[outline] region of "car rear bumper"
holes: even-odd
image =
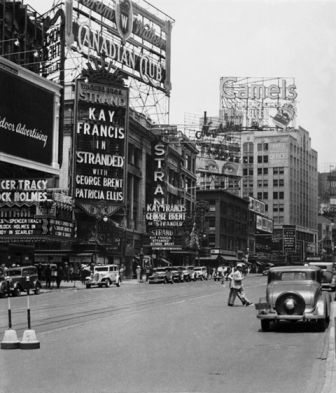
[[[312,320],[323,319],[326,317],[323,315],[319,315],[311,313],[306,313],[302,315],[280,315],[275,313],[272,313],[268,314],[258,314],[257,317],[258,319],[271,320],[278,320],[299,321],[307,321]]]

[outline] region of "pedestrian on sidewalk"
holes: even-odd
[[[139,264],[136,269],[137,280],[140,284],[141,280],[141,268]]]
[[[63,269],[61,265],[59,265],[58,264],[57,269],[56,283],[58,290],[60,287],[60,285],[63,278]]]
[[[46,288],[50,288],[51,286],[51,269],[50,264],[48,264],[45,270],[45,276],[46,284]]]
[[[234,304],[236,297],[238,297],[244,306],[249,306],[254,304],[248,300],[245,293],[242,282],[245,278],[242,272],[242,270],[243,266],[241,264],[237,264],[237,265],[236,269],[231,272],[229,276],[230,284],[230,289],[228,301],[228,306],[234,306]]]

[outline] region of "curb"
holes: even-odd
[[[333,302],[332,315],[331,323],[329,333],[329,342],[326,366],[325,377],[325,381],[321,393],[328,393],[335,392],[336,380],[336,365],[335,342],[335,331],[336,325],[335,327],[336,311],[336,302]]]

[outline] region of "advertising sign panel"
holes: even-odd
[[[158,10],[146,2],[125,0],[115,0],[111,1],[101,0],[79,0],[71,11],[73,18],[72,30],[73,36],[68,45],[70,49],[74,49],[89,60],[100,59],[103,53],[108,67],[111,63],[113,68],[120,68],[126,74],[144,83],[168,93],[171,89],[170,74],[170,62],[172,21],[162,19],[163,14],[158,15]],[[67,16],[71,12],[67,11]]]
[[[48,218],[26,218],[22,217],[20,218],[0,218],[0,241],[7,241],[6,237],[11,237],[11,240],[15,241],[15,237],[29,236],[42,236],[40,235],[51,236],[61,238],[72,238],[74,230],[74,223],[69,221],[59,220]]]
[[[75,163],[74,186],[74,197],[79,201],[97,203],[104,201],[114,205],[122,205],[125,201],[124,190],[125,162],[128,109],[128,89],[99,83],[86,83],[82,81],[77,81],[77,102],[76,141],[74,149]]]
[[[296,115],[296,102],[297,94],[295,82],[293,78],[282,78],[276,77],[272,78],[232,77],[222,77],[220,80],[220,110],[221,118],[226,123],[246,127],[261,127],[266,126],[284,129],[288,127],[293,127]]]
[[[149,234],[151,250],[178,250],[183,249],[181,245],[175,244],[178,233],[182,227],[186,217],[186,209],[184,205],[180,204],[170,204],[166,203],[166,168],[167,156],[166,152],[167,146],[163,141],[159,140],[153,146],[154,167],[153,168],[153,203],[147,203],[146,210],[146,215],[147,231]]]
[[[272,220],[262,216],[258,215],[256,215],[256,229],[261,231],[270,233],[270,235],[273,231],[273,222]]]
[[[284,225],[283,228],[283,244],[284,252],[295,252],[296,248],[296,227],[292,225]]]
[[[265,215],[266,210],[265,209],[265,204],[264,202],[259,200],[252,197],[249,197],[249,210],[255,212],[255,213],[259,213],[263,215]]]
[[[8,204],[20,202],[45,202],[47,199],[47,179],[0,179],[0,204],[4,203]]]
[[[8,72],[0,67],[0,137],[1,141],[0,148],[0,153],[3,153],[31,161],[48,165],[52,165],[54,114],[54,93],[43,88],[13,73]]]

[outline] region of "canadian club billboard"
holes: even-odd
[[[74,177],[74,196],[77,201],[90,204],[103,201],[108,205],[124,205],[126,140],[128,111],[128,89],[100,83],[88,83],[78,80],[77,85],[77,102],[76,141],[74,147],[75,164]]]

